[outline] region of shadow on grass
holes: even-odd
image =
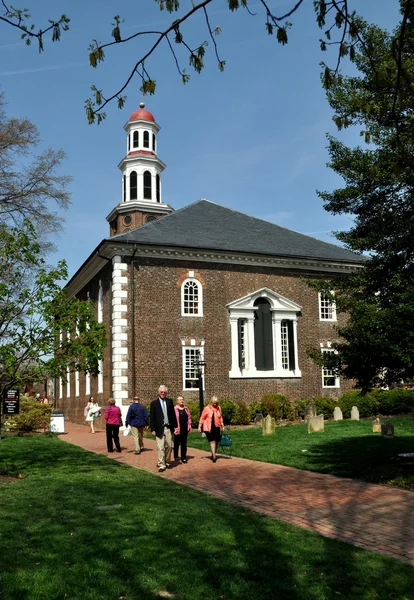
[[[360,599],[413,599],[413,569],[390,559],[367,553],[352,546],[322,537],[204,495],[191,489],[54,440],[40,439],[9,440],[0,446],[1,459],[12,463],[27,474],[27,478],[1,490],[2,495],[0,523],[1,557],[0,593],[2,599],[13,600],[61,599],[100,600],[175,598],[182,600],[256,600],[263,597],[285,600]],[[229,491],[240,488],[236,479],[229,479]],[[303,495],[300,503],[306,506],[307,498]]]
[[[377,434],[363,437],[349,437],[336,440],[322,441],[317,445],[313,445],[309,450],[306,457],[310,470],[314,468],[319,472],[332,474],[337,476],[363,480],[373,483],[386,484],[398,480],[398,487],[414,488],[414,459],[406,459],[398,458],[398,454],[414,452],[414,437],[396,437],[392,439],[386,439]]]

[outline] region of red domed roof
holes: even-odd
[[[140,103],[140,107],[138,110],[134,111],[130,117],[129,121],[135,121],[142,120],[146,121],[155,122],[155,120],[153,114],[149,111],[144,108],[145,104],[142,102]]]

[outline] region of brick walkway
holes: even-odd
[[[67,433],[61,439],[95,453],[107,455],[111,459],[155,474],[237,505],[241,505],[262,514],[312,531],[327,537],[339,539],[365,549],[387,555],[414,566],[414,494],[408,491],[299,470],[293,468],[238,458],[219,457],[216,464],[211,463],[208,452],[189,448],[189,461],[186,465],[172,463],[172,468],[160,475],[156,467],[157,457],[155,440],[145,440],[146,450],[138,456],[133,454],[133,441],[131,436],[121,438],[122,453],[107,454],[104,430],[92,435],[86,426],[66,422]]]

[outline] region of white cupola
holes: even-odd
[[[157,153],[158,142],[157,138],[160,128],[151,112],[145,109],[145,105],[142,101],[138,110],[134,111],[124,127],[127,134],[127,154],[118,165],[122,173],[122,200],[111,212],[106,219],[110,222],[110,234],[114,235],[140,226],[159,217],[174,212],[170,205],[162,203],[162,192],[161,175],[166,165],[158,158]]]

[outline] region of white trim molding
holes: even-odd
[[[231,333],[231,369],[228,375],[232,378],[301,378],[301,373],[298,364],[297,322],[298,315],[301,311],[301,306],[274,291],[267,288],[262,288],[225,306],[229,312]],[[255,303],[258,299],[264,299],[270,304],[273,350],[273,370],[257,370],[256,365],[254,324],[256,308]],[[293,368],[289,363],[288,354],[288,342],[293,349]],[[288,334],[286,322],[291,322],[290,332],[291,340],[287,339]],[[243,328],[242,342],[239,338],[240,320]],[[240,344],[242,344],[242,365],[240,358]]]

